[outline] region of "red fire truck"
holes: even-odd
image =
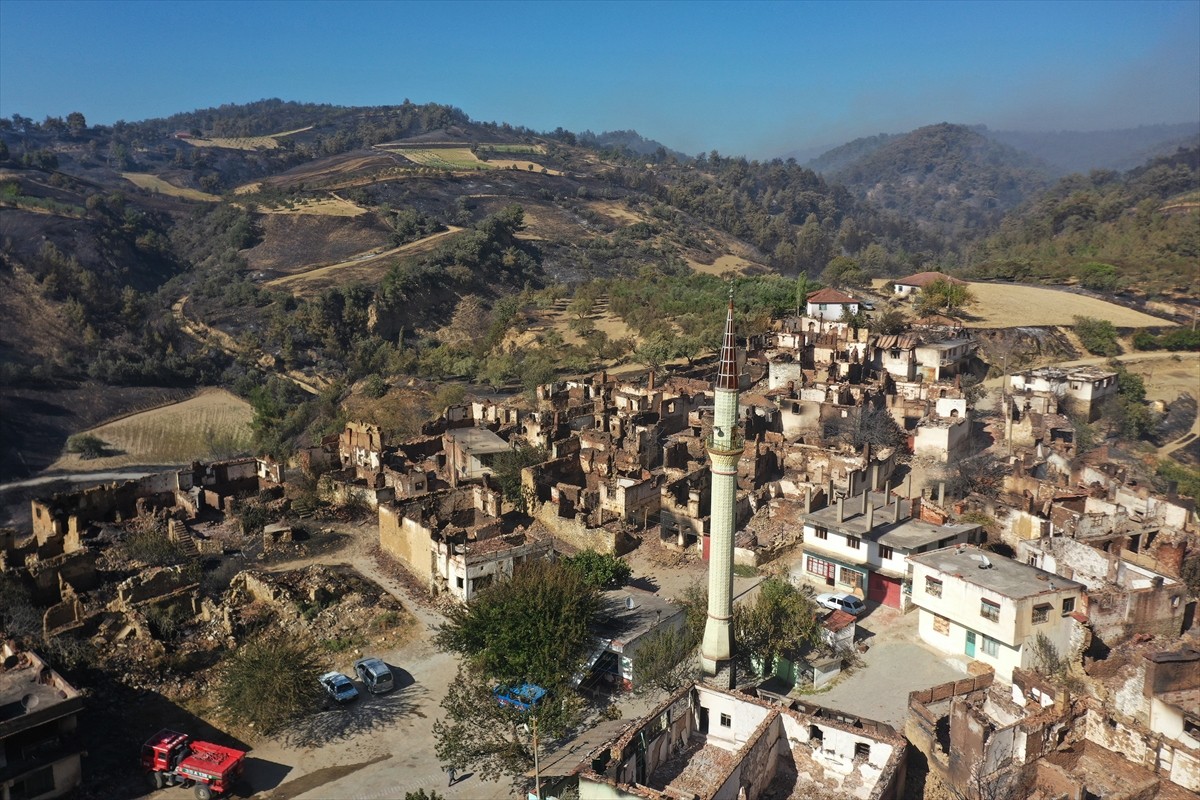
[[[227,793],[242,773],[246,753],[239,750],[193,739],[188,735],[164,729],[147,741],[142,749],[142,768],[151,774],[156,788],[176,785],[193,788],[196,800],[211,800]]]

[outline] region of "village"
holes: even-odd
[[[1200,623],[1197,618],[1200,529],[1194,501],[1141,483],[1102,446],[1082,451],[1072,419],[1102,420],[1119,375],[1107,366],[996,368],[988,382],[976,335],[948,320],[881,335],[863,326],[864,300],[824,288],[768,333],[738,338],[721,360],[618,376],[602,372],[540,385],[532,397],[462,401],[424,424],[420,437],[390,442],[378,426],[354,421],[284,464],[262,456],[219,461],[32,500],[29,530],[0,529],[0,572],[28,590],[39,652],[6,643],[0,682],[0,800],[56,797],[77,789],[96,797],[134,796],[138,741],[177,719],[214,731],[201,714],[203,688],[184,684],[262,625],[275,625],[324,643],[328,668],[342,668],[359,653],[383,655],[401,681],[394,700],[356,709],[369,717],[252,750],[246,797],[390,796],[426,781],[448,797],[508,796],[506,787],[473,781],[446,788],[429,744],[401,767],[385,746],[380,762],[283,791],[311,768],[286,751],[344,748],[391,731],[426,736],[448,677],[446,658],[417,663],[447,607],[468,602],[528,563],[591,551],[621,557],[633,565],[633,580],[610,593],[628,612],[598,639],[579,688],[610,693],[623,710],[541,760],[536,797],[962,798],[1186,798],[1200,791]],[[746,602],[764,576],[783,578],[818,597],[823,646],[782,656],[732,688],[700,683],[636,702],[638,645],[684,622],[683,591],[706,576],[715,554],[713,436],[738,449],[732,507],[732,603]],[[148,707],[127,718],[107,744],[87,743],[77,720],[94,696],[62,678],[53,659],[76,655],[82,642],[99,654],[97,668],[119,672],[170,710],[156,723]],[[733,381],[736,434],[719,418],[718,377]]]

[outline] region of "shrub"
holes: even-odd
[[[1080,316],[1074,316],[1074,329],[1084,347],[1092,354],[1103,356],[1114,356],[1121,353],[1121,348],[1117,340],[1117,332],[1115,327],[1110,321]]]
[[[108,444],[98,437],[91,434],[76,434],[67,439],[67,448],[69,452],[79,454],[84,460],[99,458],[105,455]]]
[[[602,554],[592,550],[586,550],[564,560],[564,565],[579,572],[585,582],[590,586],[600,589],[618,588],[625,585],[631,576],[631,567],[618,557],[611,554]]]
[[[232,723],[247,724],[263,734],[273,734],[318,705],[322,695],[317,679],[321,666],[314,648],[307,642],[290,634],[268,634],[246,642],[224,661],[220,669],[217,693],[222,715]]]

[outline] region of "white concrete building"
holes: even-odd
[[[955,544],[978,541],[984,536],[979,525],[938,525],[911,517],[911,501],[888,497],[884,492],[871,492],[843,499],[827,507],[805,515],[803,533],[803,556],[793,576],[811,583],[820,591],[840,591],[896,608],[904,607],[903,584],[907,576],[907,556]]]
[[[833,288],[825,288],[809,294],[806,299],[806,316],[812,318],[835,322],[841,319],[848,309],[851,315],[857,313],[862,307],[862,302],[850,296]]]
[[[919,292],[929,285],[940,280],[951,284],[966,285],[966,282],[940,272],[932,271],[926,271],[897,279],[893,284],[895,297],[908,297]]]
[[[1084,585],[973,546],[959,546],[908,557],[912,570],[912,601],[919,609],[918,631],[923,640],[946,653],[966,655],[992,666],[1000,679],[1010,683],[1013,667],[1033,668],[1036,660],[1031,645],[1037,634],[1043,634],[1062,655],[1070,652],[1076,623],[1072,615],[1087,610]]]

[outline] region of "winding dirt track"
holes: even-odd
[[[227,333],[187,317],[185,313],[185,305],[190,296],[184,295],[172,305],[172,312],[182,331],[202,344],[211,344],[232,357],[239,357],[244,354],[235,339]],[[264,353],[257,360],[258,365],[264,369],[275,373],[292,382],[308,393],[316,395],[330,382],[322,378],[313,378],[298,372],[280,369],[277,365],[274,358]]]
[[[301,284],[316,281],[336,271],[368,265],[385,258],[405,253],[418,252],[429,248],[431,244],[463,230],[461,227],[449,226],[446,230],[432,235],[382,252],[369,251],[337,263],[325,265],[313,265],[298,272],[268,281],[264,285],[277,288],[284,287],[295,288],[293,284]]]

